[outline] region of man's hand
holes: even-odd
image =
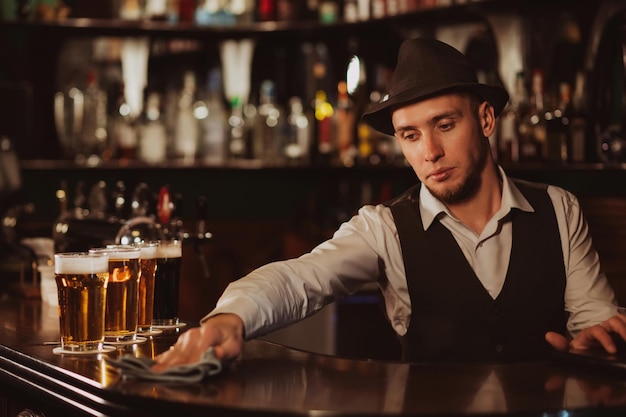
[[[626,341],[626,316],[622,314],[618,314],[604,321],[601,325],[595,325],[582,330],[575,338],[568,342],[564,335],[554,332],[547,332],[545,336],[546,341],[557,350],[565,351],[569,349],[575,349],[582,350],[592,348],[601,347],[609,353],[613,354],[617,352],[617,347],[613,338],[616,337]]]
[[[194,363],[200,361],[202,354],[212,345],[216,357],[223,361],[236,358],[241,352],[243,344],[243,322],[240,317],[234,314],[219,314],[208,319],[198,327],[189,329],[180,336],[175,344],[167,351],[155,357],[156,364],[152,368],[156,371],[162,371],[173,366]]]

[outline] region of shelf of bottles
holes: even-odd
[[[91,56],[91,65],[80,64],[61,75],[53,102],[54,128],[62,154],[52,158],[56,167],[221,167],[252,168],[327,166],[331,167],[378,166],[407,167],[394,138],[372,130],[360,121],[360,114],[371,103],[383,98],[394,61],[370,61],[357,36],[333,41],[344,44],[340,63],[335,59],[337,46],[325,41],[298,38],[295,59],[279,64],[300,72],[295,76],[277,71],[278,63],[260,79],[256,68],[277,57],[273,54],[261,59],[256,54],[268,53],[268,34],[282,35],[285,44],[290,34],[300,34],[314,28],[319,32],[336,27],[348,36],[347,26],[367,31],[368,22],[403,18],[428,18],[430,11],[470,13],[474,4],[496,8],[510,2],[491,0],[323,0],[199,1],[117,0],[111,4],[110,15],[106,18],[72,18],[72,13],[55,2],[42,2],[27,16],[15,16],[6,22],[19,26],[25,21],[49,29],[64,31],[65,47],[60,55]],[[580,61],[585,44],[575,20],[560,20],[557,39],[571,64],[560,79],[538,66],[517,74],[509,105],[505,108],[492,141],[494,155],[503,166],[577,166],[612,162],[599,147],[590,123],[584,72]],[[211,55],[200,64],[182,68],[188,56]],[[303,85],[286,93],[282,77],[290,77]],[[29,168],[50,167],[40,158],[22,162]],[[483,71],[478,77],[489,81],[495,74]],[[222,34],[208,42],[205,31]],[[162,73],[155,83],[154,68]],[[172,72],[172,61],[181,61]],[[293,46],[282,54],[294,53]],[[87,36],[89,47],[82,43]],[[337,77],[338,66],[343,72]]]

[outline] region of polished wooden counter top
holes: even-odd
[[[124,380],[99,356],[67,356],[54,354],[50,342],[58,340],[58,321],[56,309],[38,301],[3,298],[0,302],[0,395],[43,411],[47,417],[75,415],[189,416],[193,415],[232,416],[236,415],[325,416],[456,416],[460,415],[489,416],[611,416],[626,415],[626,378],[545,362],[506,364],[408,364],[380,361],[353,360],[309,353],[262,341],[247,341],[242,355],[220,374],[198,384],[172,384]],[[113,356],[127,353],[151,357],[169,347],[179,334],[175,331],[167,331],[140,344],[128,346],[106,354]]]

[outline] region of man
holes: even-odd
[[[480,84],[462,53],[441,42],[428,39],[405,40],[399,51],[398,60],[387,99],[365,111],[364,120],[379,131],[394,135],[421,183],[391,202],[361,208],[356,216],[342,225],[331,239],[299,258],[266,265],[228,286],[213,312],[203,319],[201,326],[185,332],[171,349],[158,357],[155,370],[197,361],[210,345],[219,358],[232,359],[239,354],[244,340],[254,338],[315,313],[329,302],[357,291],[365,283],[378,282],[384,295],[387,317],[403,342],[406,361],[486,360],[491,361],[545,358],[551,349],[601,347],[613,353],[616,349],[611,333],[626,339],[626,317],[618,314],[613,292],[602,272],[576,197],[557,187],[512,180],[492,159],[488,139],[496,127],[496,118],[509,98],[504,88]]]

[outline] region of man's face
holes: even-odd
[[[491,111],[487,103],[478,104],[467,95],[461,94],[447,94],[411,104],[393,111],[392,120],[395,130],[395,135],[407,160],[413,168],[419,179],[431,192],[435,197],[447,204],[461,203],[473,197],[480,186],[481,175],[490,151],[487,135],[492,132],[484,130],[480,122],[486,111]]]

